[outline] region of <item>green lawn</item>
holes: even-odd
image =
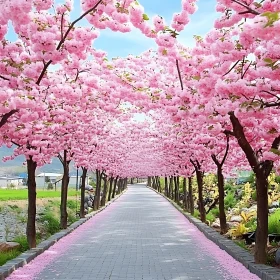
[[[28,195],[28,193],[26,189],[20,190],[12,190],[0,189],[0,201],[17,200],[23,200],[27,199]],[[37,190],[37,198],[50,198],[59,197],[61,196],[61,192],[60,191],[46,190]],[[68,191],[68,196],[75,196],[76,194],[76,190],[71,189],[69,190]]]

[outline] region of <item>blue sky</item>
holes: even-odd
[[[156,47],[153,39],[146,38],[140,31],[136,30],[128,34],[117,33],[106,30],[101,32],[100,36],[96,41],[94,45],[95,47],[107,51],[109,57],[126,56],[130,54],[137,55],[150,48]],[[215,12],[216,0],[198,0],[198,10],[195,14],[191,16],[191,21],[180,35],[178,39],[180,42],[191,47],[194,43],[193,35],[204,35],[213,27],[214,21],[219,15]],[[164,17],[167,24],[170,24],[173,14],[181,10],[181,0],[140,0],[138,1],[145,9],[145,13],[151,18],[155,15],[159,15]]]
[[[140,31],[133,29],[133,32],[127,33],[113,32],[109,30],[101,30],[100,36],[94,43],[94,48],[105,50],[110,58],[119,56],[124,57],[130,54],[137,55],[150,48],[156,48],[156,45],[153,40],[142,35]],[[185,45],[192,47],[194,43],[193,35],[198,35],[203,36],[213,27],[214,21],[219,15],[215,12],[216,0],[198,0],[198,10],[195,14],[191,16],[191,22],[187,25],[185,29],[178,38],[179,41]],[[155,15],[159,15],[164,17],[167,24],[170,24],[173,14],[180,11],[181,4],[181,0],[137,0],[145,8],[145,12],[151,19]],[[80,14],[80,0],[74,0],[74,10],[71,15],[72,20],[76,19]],[[15,36],[11,27],[6,39],[15,40]],[[63,3],[63,0],[56,0],[57,3]],[[84,19],[82,25],[88,24]]]

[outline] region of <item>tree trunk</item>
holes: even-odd
[[[104,175],[104,180],[103,178],[104,182],[103,191],[103,195],[101,201],[101,206],[105,206],[106,202],[107,192],[107,180],[108,182],[107,177],[108,176]]]
[[[68,160],[67,162],[67,152],[68,151],[64,150],[63,165],[63,170],[64,170],[63,174],[61,190],[61,196],[60,215],[61,213],[60,222],[60,226],[62,229],[66,229],[67,227],[67,221],[68,217],[67,208],[67,197],[69,181],[69,167],[70,161]]]
[[[205,223],[206,221],[206,215],[204,206],[203,201],[203,173],[198,169],[196,169],[197,182],[198,186],[199,203],[199,207],[200,217],[201,221]]]
[[[183,206],[185,210],[189,211],[187,196],[187,182],[185,176],[183,179],[183,196],[184,194],[183,201]]]
[[[108,201],[112,200],[111,199],[112,194],[113,184],[114,178],[112,177],[110,177],[109,182],[109,186]]]
[[[193,194],[192,181],[192,177],[188,177],[188,192],[189,206],[191,215],[194,215],[194,205]]]
[[[169,196],[168,191],[168,179],[169,178],[165,177],[165,187],[164,185],[165,189],[165,196],[169,197],[167,196]]]
[[[239,145],[242,149],[245,154],[248,161],[250,165],[256,176],[257,200],[257,223],[256,240],[255,253],[254,255],[256,263],[265,263],[266,261],[267,236],[268,230],[268,183],[267,179],[272,169],[273,165],[273,161],[269,160],[261,161],[249,142],[245,136],[244,129],[239,120],[233,112],[229,112],[230,119],[233,128],[233,132],[229,132],[237,139]],[[278,135],[274,140],[271,145],[271,149],[278,150],[280,143],[280,136]]]
[[[268,182],[266,174],[261,170],[256,173],[256,179],[257,201],[257,221],[256,240],[255,253],[254,255],[256,263],[266,263],[267,259],[266,251],[267,247],[268,227]]]
[[[223,175],[221,166],[218,166],[217,171],[218,182],[219,200],[219,212],[220,228],[220,232],[221,234],[225,234],[227,231],[227,226],[225,210],[224,205],[224,195],[225,197],[224,190],[224,177]]]
[[[173,193],[173,176],[171,176],[169,180],[169,198],[173,199],[174,198]]]
[[[84,207],[85,201],[85,187],[86,183],[87,169],[83,167],[82,168],[82,175],[81,180],[82,178],[81,187],[81,193],[80,210],[80,218],[84,218],[85,216],[85,211]]]
[[[112,198],[114,198],[116,193],[116,189],[118,181],[118,177],[117,176],[114,180],[114,186],[113,191]]]
[[[96,211],[99,209],[100,204],[100,200],[101,184],[101,172],[98,170],[96,170],[96,187],[94,201],[93,210]]]
[[[177,191],[176,196],[177,204],[180,204],[180,177],[178,176],[174,177],[176,178]]]
[[[36,246],[36,228],[35,224],[36,218],[36,187],[35,172],[37,167],[37,163],[33,161],[32,156],[29,156],[29,158],[27,161],[28,182],[28,214],[26,232],[29,248],[35,248]]]
[[[151,177],[149,176],[148,175],[147,186],[151,187]]]

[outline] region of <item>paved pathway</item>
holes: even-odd
[[[83,280],[87,279],[98,280],[108,279],[113,280],[142,280],[192,280],[196,279],[213,280],[241,280],[260,279],[252,274],[244,267],[206,238],[179,212],[168,202],[162,197],[141,184],[130,186],[127,192],[103,211],[95,216],[76,230],[61,240],[29,264],[13,273],[7,280],[39,279],[43,280],[48,279],[71,280],[69,279]]]

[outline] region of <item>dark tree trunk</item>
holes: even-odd
[[[173,190],[173,176],[171,176],[169,180],[169,198],[173,199],[174,197],[174,196],[173,193],[174,195]]]
[[[206,214],[203,201],[203,173],[201,170],[201,165],[197,160],[193,161],[192,159],[190,160],[193,165],[195,169],[197,181],[198,187],[198,201],[200,216],[201,221],[205,223],[206,221]]]
[[[196,170],[197,181],[198,185],[199,205],[200,217],[201,221],[205,223],[206,221],[206,215],[204,206],[203,201],[203,174],[200,170]]]
[[[178,176],[176,176],[176,180],[177,190],[177,195],[176,199],[178,204],[180,204],[180,177]]]
[[[268,224],[268,176],[265,174],[264,170],[260,170],[260,171],[256,173],[256,179],[257,201],[257,224],[256,237],[255,256],[254,254],[256,263],[266,263],[267,259],[266,251],[267,249]]]
[[[169,196],[168,189],[168,179],[169,178],[165,177],[165,196],[169,197],[167,196]]]
[[[183,204],[184,210],[185,208],[188,212],[189,210],[189,206],[187,196],[187,181],[185,177],[183,179]]]
[[[157,181],[158,192],[162,193],[161,192],[161,186],[160,179],[157,175],[156,179]]]
[[[227,226],[225,210],[224,205],[224,195],[225,197],[224,190],[224,178],[221,167],[218,167],[217,172],[218,182],[219,200],[219,212],[220,228],[220,232],[221,234],[225,234],[227,231]]]
[[[178,205],[179,203],[179,198],[178,200],[179,195],[179,191],[177,179],[177,176],[175,176],[173,177],[174,183],[174,200]]]
[[[114,186],[113,191],[112,198],[114,198],[116,193],[116,189],[118,181],[118,177],[117,176],[114,180]]]
[[[227,227],[225,210],[224,205],[224,195],[225,197],[224,188],[224,178],[222,170],[224,164],[228,154],[229,148],[229,133],[225,131],[226,139],[226,146],[225,153],[223,158],[220,163],[216,155],[212,154],[211,156],[213,160],[217,167],[218,188],[219,196],[219,211],[220,229],[220,233],[224,235],[227,231]]]
[[[112,200],[111,199],[113,187],[113,184],[114,178],[112,177],[110,177],[109,182],[109,186],[108,201]]]
[[[251,146],[246,137],[244,133],[243,127],[233,112],[229,112],[230,119],[233,128],[233,132],[229,132],[237,139],[239,145],[242,149],[245,154],[248,161],[250,165],[256,176],[257,202],[257,221],[256,240],[255,251],[254,255],[256,263],[266,263],[267,258],[266,253],[267,245],[268,223],[268,183],[267,179],[272,169],[273,165],[273,161],[269,160],[263,161],[259,159],[258,155]],[[280,143],[280,135],[274,139],[272,144],[271,149],[278,150]]]
[[[192,181],[192,177],[188,177],[188,194],[189,192],[188,196],[190,211],[191,215],[194,215],[194,205],[193,194]]]
[[[152,177],[148,176],[147,186],[151,187],[151,178]]]
[[[81,187],[81,193],[80,210],[80,218],[84,218],[85,216],[85,211],[84,207],[85,201],[85,187],[86,183],[87,169],[83,167],[82,168],[82,175],[81,180],[82,178]]]
[[[126,188],[127,190],[127,178],[125,178],[124,181],[123,192]]]
[[[98,170],[96,170],[96,187],[94,201],[93,210],[96,211],[99,209],[100,204],[100,200],[101,184],[101,172]]]
[[[103,178],[104,183],[103,190],[103,195],[101,201],[101,206],[105,206],[106,202],[107,192],[107,184],[108,182],[107,177],[108,176],[104,175],[104,180]]]
[[[68,214],[67,211],[67,199],[69,180],[69,166],[70,162],[71,161],[67,160],[67,152],[68,151],[64,150],[63,160],[60,156],[60,159],[63,165],[63,174],[61,190],[61,196],[60,215],[61,213],[60,220],[60,226],[62,229],[66,229],[67,227]]]
[[[35,172],[37,167],[37,163],[33,161],[32,156],[29,156],[29,158],[27,161],[28,182],[28,214],[26,232],[29,248],[35,248],[36,246],[36,228],[35,224],[36,218],[36,187]]]

